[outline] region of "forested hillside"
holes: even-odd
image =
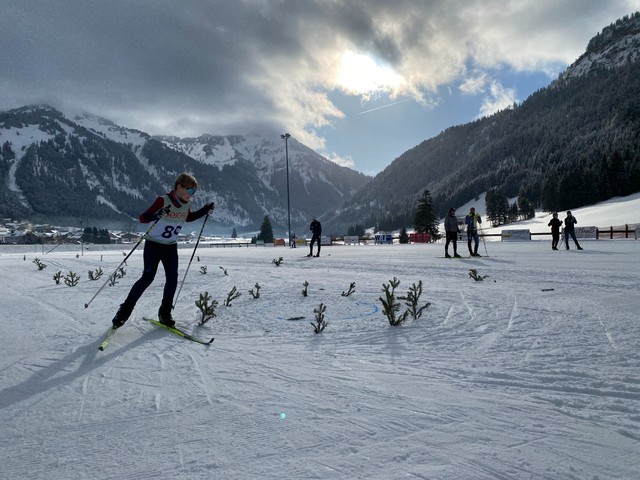
[[[549,210],[563,210],[594,203],[611,197],[640,191],[640,65],[635,54],[640,34],[640,15],[609,27],[592,42],[588,67],[581,56],[579,65],[581,74],[564,75],[547,87],[536,92],[521,104],[469,124],[452,127],[403,154],[341,208],[328,222],[334,230],[344,229],[353,224],[377,225],[385,229],[394,229],[411,224],[417,200],[426,188],[430,191],[439,214],[443,216],[450,205],[462,205],[491,188],[509,197],[521,196],[535,206]],[[612,56],[607,63],[601,60],[604,56],[594,57],[596,51]],[[623,36],[605,33],[610,30],[625,32]],[[608,49],[613,41],[622,42]],[[628,36],[634,40],[625,43]]]

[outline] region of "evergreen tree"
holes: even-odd
[[[83,235],[82,238],[83,242],[89,243],[93,243],[94,241],[93,231],[91,227],[85,227],[83,231]]]
[[[104,228],[106,229],[101,229],[100,232],[101,239],[100,243],[106,244],[110,244],[111,242],[111,238],[108,229]]]
[[[507,196],[496,189],[492,189],[487,192],[485,199],[486,218],[492,223],[492,226],[496,226],[509,223],[511,218],[514,214],[513,209],[509,204]],[[517,207],[515,209],[517,213]]]
[[[497,193],[497,206],[499,218],[499,224],[505,224],[509,223],[510,210],[511,208],[509,204],[507,196],[501,193]]]
[[[494,227],[499,225],[497,204],[496,193],[496,189],[491,189],[486,193],[485,200],[485,219],[490,222]]]
[[[429,190],[424,190],[423,195],[419,198],[414,220],[414,227],[417,233],[429,233],[433,241],[434,241],[440,238],[438,226],[439,222]]]
[[[258,240],[262,240],[266,243],[274,243],[274,238],[273,229],[270,221],[268,215],[265,215],[264,219],[262,223],[259,235],[257,237]]]
[[[3,160],[11,160],[15,158],[15,155],[12,149],[11,144],[8,140],[2,145],[1,156]]]
[[[608,172],[609,178],[611,179],[612,195],[615,196],[620,196],[625,195],[627,180],[625,172],[625,168],[622,155],[616,149],[611,157],[609,161]]]
[[[543,184],[542,197],[542,206],[544,211],[549,212],[555,212],[560,210],[559,206],[558,195],[559,184],[556,171],[554,170],[546,174]]]
[[[521,188],[518,195],[517,204],[518,215],[520,219],[524,220],[529,219],[535,217],[535,211],[534,207],[533,202],[530,201],[530,192],[525,190],[524,188]]]
[[[408,244],[409,242],[409,235],[408,235],[406,227],[402,227],[399,238],[399,243],[402,244]]]
[[[510,223],[518,221],[518,219],[519,211],[517,202],[514,202],[510,207],[508,217],[508,223]]]
[[[234,226],[231,236],[232,239],[236,239],[238,236],[236,230],[236,229]]]

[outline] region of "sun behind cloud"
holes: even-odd
[[[370,56],[365,54],[348,51],[343,54],[336,79],[336,85],[346,93],[354,95],[360,95],[366,98],[375,93],[383,91],[390,92],[396,91],[401,87],[404,82],[403,78],[392,69],[385,65],[378,62]]]

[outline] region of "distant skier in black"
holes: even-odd
[[[572,215],[571,211],[567,211],[567,215],[564,221],[565,226],[564,230],[566,250],[569,250],[569,235],[573,240],[578,250],[582,250],[582,248],[579,244],[576,237],[575,232],[575,224],[577,224],[576,218]]]
[[[547,225],[551,227],[552,239],[552,250],[558,250],[558,245],[560,237],[560,228],[563,223],[558,217],[558,212],[553,213],[553,217]]]
[[[445,252],[445,258],[451,258],[448,252],[449,243],[453,243],[453,250],[455,258],[460,258],[460,255],[457,254],[457,241],[459,230],[458,224],[458,220],[456,214],[456,208],[451,207],[446,218],[445,217],[444,226],[446,235]]]
[[[310,245],[310,252],[306,257],[313,257],[313,246],[316,241],[318,246],[317,253],[314,257],[319,257],[321,246],[321,237],[322,229],[321,224],[314,216],[310,226],[310,230],[312,233],[312,237]]]

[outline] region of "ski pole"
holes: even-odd
[[[482,228],[480,229],[483,243],[485,251],[485,256],[489,257],[488,256],[488,254],[485,240],[484,235],[483,229]]]
[[[120,268],[132,254],[146,237],[154,226],[156,225],[159,220],[159,217],[146,231],[139,240],[129,253],[114,271],[107,279],[105,282],[89,301],[89,302],[85,303],[85,308],[87,308],[103,289],[107,284],[111,278]]]
[[[193,259],[201,237],[206,223],[209,217],[209,213],[207,213],[204,220],[194,248],[189,262],[179,289],[174,302],[172,308],[173,309],[177,303],[181,291]]]

